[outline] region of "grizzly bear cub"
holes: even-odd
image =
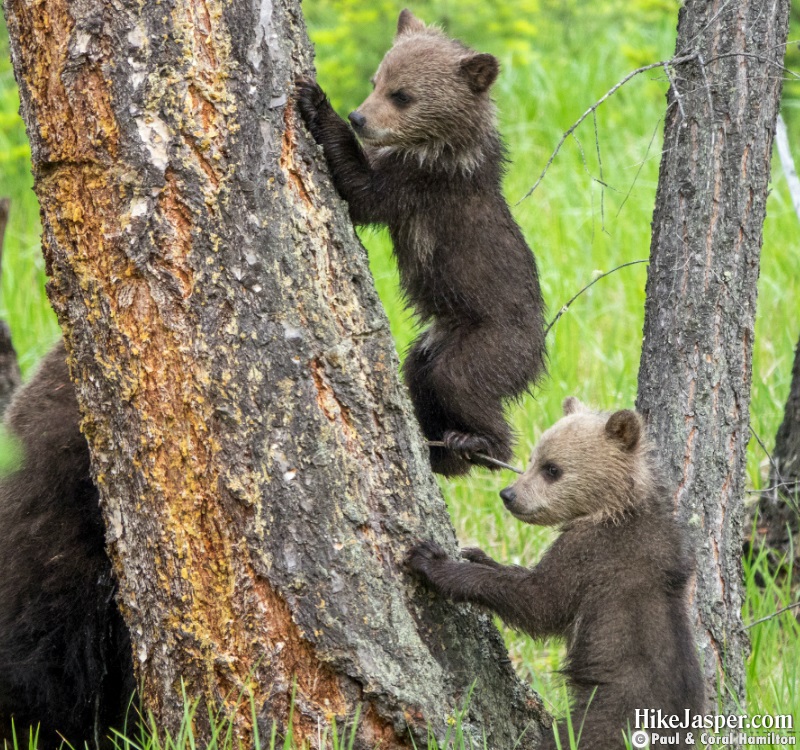
[[[409,555],[410,566],[436,591],[456,601],[469,601],[489,608],[511,626],[535,637],[562,636],[567,639],[566,675],[572,696],[571,720],[576,738],[580,732],[580,747],[595,750],[626,747],[622,734],[635,727],[636,709],[660,709],[664,715],[702,714],[703,698],[702,680],[687,610],[686,585],[694,567],[683,529],[673,517],[669,497],[637,413],[625,410],[609,415],[587,411],[577,399],[567,399],[564,405],[565,417],[543,434],[521,479],[500,493],[507,508],[517,519],[536,525],[561,525],[561,534],[534,568],[500,565],[479,549],[464,549],[465,562],[450,560],[439,546],[429,541],[416,546]],[[560,726],[561,748],[569,748],[567,730]],[[680,747],[695,747],[683,729]],[[556,748],[554,736],[545,739],[542,748]]]
[[[73,747],[112,746],[106,738],[109,726],[122,727],[135,687],[130,638],[115,601],[116,585],[105,549],[105,534],[97,489],[91,480],[88,444],[79,427],[80,417],[75,392],[69,377],[64,346],[60,343],[43,361],[35,377],[17,393],[6,416],[5,426],[21,443],[22,464],[0,481],[0,706],[0,748],[4,740],[11,742],[12,720],[20,746],[26,746],[30,728],[38,732],[40,748],[57,748],[64,737]],[[130,725],[137,713],[132,708]]]
[[[446,447],[431,447],[432,470],[447,475],[463,474],[471,469],[467,459],[479,452],[504,461],[511,456],[512,433],[504,417],[504,401],[521,396],[544,371],[543,303],[534,260],[501,192],[504,150],[496,129],[494,105],[488,93],[500,69],[495,57],[481,54],[431,28],[405,10],[400,14],[395,41],[373,77],[374,91],[349,117],[353,130],[335,113],[318,84],[300,80],[297,85],[297,105],[307,126],[324,151],[337,190],[348,203],[352,220],[358,224],[388,224],[405,296],[421,320],[432,324],[413,344],[404,363],[404,374],[422,430],[429,441],[443,441]]]

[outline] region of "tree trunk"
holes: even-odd
[[[50,297],[63,328],[107,528],[109,545],[147,709],[173,731],[182,716],[181,683],[229,713],[240,739],[249,733],[252,698],[263,733],[274,722],[288,731],[290,697],[297,682],[292,725],[295,740],[317,748],[319,725],[334,717],[341,723],[361,705],[359,747],[424,747],[428,722],[439,735],[475,685],[464,726],[477,743],[484,731],[490,748],[534,747],[545,712],[514,674],[499,635],[487,616],[440,601],[417,586],[404,569],[404,554],[418,537],[437,539],[456,555],[455,536],[397,373],[399,364],[362,248],[290,101],[292,80],[310,73],[312,54],[297,0],[257,4],[104,2],[100,0],[7,0],[5,7],[41,206]]]
[[[0,417],[1,419],[14,391],[20,383],[20,372],[16,352],[13,346],[10,330],[5,320],[0,320]],[[0,270],[2,267],[2,263],[5,233],[9,217],[10,203],[9,198],[1,198],[0,203]]]
[[[781,88],[781,69],[788,26],[789,0],[715,2],[688,0],[679,14],[677,53],[695,57],[673,69],[653,230],[637,407],[647,415],[674,486],[677,512],[691,527],[696,550],[697,569],[694,600],[709,706],[716,705],[718,686],[725,705],[744,700],[744,661],[749,645],[741,626],[741,563],[743,506],[753,331],[762,230],[770,169],[771,147]]]

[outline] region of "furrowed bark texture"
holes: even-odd
[[[0,418],[7,406],[15,389],[20,383],[21,378],[16,353],[12,342],[10,330],[5,320],[0,320]],[[9,198],[1,198],[0,203],[0,271],[2,267],[2,262],[5,233],[9,218],[10,202]]]
[[[515,677],[499,634],[486,616],[436,600],[408,578],[402,559],[414,539],[432,537],[456,554],[455,536],[398,376],[393,341],[369,274],[366,257],[287,96],[295,76],[311,72],[311,49],[297,2],[187,0],[164,3],[92,0],[9,0],[5,3],[42,213],[50,296],[65,333],[108,532],[108,538],[147,708],[173,730],[181,717],[180,683],[226,708],[242,738],[250,729],[250,696],[257,709],[262,737],[274,720],[286,731],[294,680],[297,692],[292,722],[295,740],[317,747],[319,723],[337,717],[339,725],[360,706],[359,747],[405,748],[424,745],[427,721],[439,735],[476,682],[465,725],[476,741],[484,730],[491,748],[534,747],[544,714],[540,702]]]
[[[693,604],[697,615],[699,643],[707,682],[708,706],[716,705],[718,683],[725,673],[724,704],[744,699],[744,661],[749,645],[741,626],[741,560],[744,481],[750,395],[752,343],[762,229],[770,168],[771,147],[781,88],[781,70],[788,25],[789,0],[688,0],[679,13],[677,55],[695,54],[694,59],[673,69],[653,230],[637,408],[647,414],[674,483],[676,508],[692,529],[696,551],[697,573]]]

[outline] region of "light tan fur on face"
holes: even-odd
[[[565,416],[543,434],[532,454],[528,468],[513,486],[514,500],[506,505],[510,512],[522,521],[539,525],[559,525],[586,517],[594,521],[618,518],[653,491],[655,481],[648,458],[649,446],[640,416],[628,410],[611,414],[591,411],[575,398],[567,398],[564,403]],[[558,476],[553,478],[551,466],[558,468]]]
[[[400,151],[419,161],[420,165],[429,163],[472,171],[483,161],[482,146],[494,127],[495,111],[488,92],[497,74],[497,61],[491,56],[476,53],[457,41],[448,38],[438,29],[426,26],[406,10],[400,16],[395,44],[386,54],[373,79],[374,90],[356,111],[367,120],[358,134],[365,145],[373,149]],[[393,96],[401,91],[411,99],[407,104],[399,104]]]

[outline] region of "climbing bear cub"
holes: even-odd
[[[495,124],[495,109],[488,93],[500,69],[495,57],[481,54],[431,28],[405,10],[400,14],[396,39],[373,77],[374,91],[349,118],[356,134],[333,110],[319,85],[304,80],[297,83],[297,105],[315,141],[322,145],[337,190],[348,203],[352,220],[358,224],[388,224],[405,296],[423,322],[432,323],[412,345],[404,365],[405,379],[423,432],[430,441],[443,441],[446,447],[431,447],[433,471],[448,475],[463,474],[471,469],[467,459],[479,452],[504,461],[511,456],[512,434],[503,414],[505,400],[521,396],[544,372],[543,303],[534,260],[501,192],[504,152]]]
[[[20,746],[27,746],[28,728],[41,722],[39,748],[57,748],[64,738],[75,747],[108,745],[104,740],[110,725],[121,728],[135,688],[130,639],[115,600],[116,587],[105,548],[104,531],[97,490],[91,479],[88,445],[79,428],[80,416],[73,386],[69,377],[63,343],[47,355],[31,382],[18,392],[5,419],[6,427],[20,440],[23,456],[21,467],[0,481],[0,703],[0,742],[11,739],[12,719]]]
[[[500,494],[512,515],[529,524],[561,526],[561,534],[534,568],[500,565],[478,548],[463,550],[464,562],[450,560],[438,545],[427,541],[411,550],[409,564],[434,590],[454,600],[473,602],[498,613],[509,625],[535,637],[562,636],[567,639],[566,675],[572,696],[571,719],[576,736],[581,733],[580,747],[602,750],[625,747],[623,732],[635,726],[635,709],[659,709],[666,715],[702,714],[703,686],[687,609],[686,588],[693,566],[684,531],[672,515],[669,496],[637,413],[622,410],[611,415],[590,412],[574,398],[565,400],[565,417],[544,433],[523,476]],[[569,747],[566,726],[560,726],[561,748]],[[541,746],[550,750],[557,746],[552,735]],[[695,747],[683,731],[681,747]]]

